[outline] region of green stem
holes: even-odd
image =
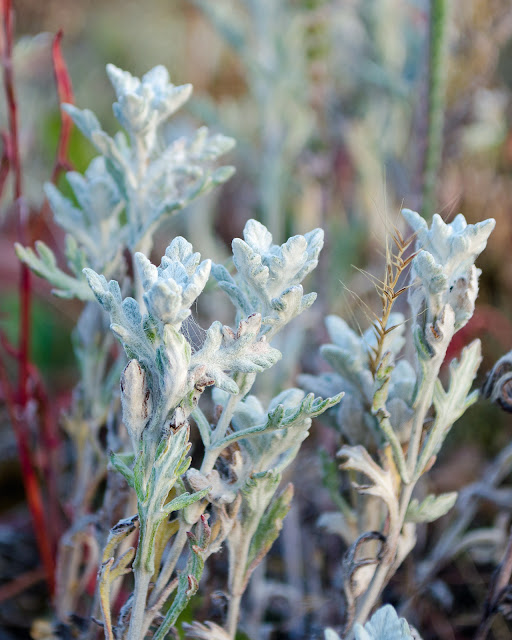
[[[414,417],[410,435],[407,456],[407,468],[410,481],[413,481],[418,461],[419,452],[425,419],[428,411],[431,405],[435,386],[446,352],[447,347],[439,352],[435,357],[430,359],[427,363],[420,361],[422,379],[419,391],[419,397],[414,404]],[[453,331],[450,336],[445,338],[448,345],[453,335]]]
[[[128,640],[143,640],[143,634],[144,621],[148,590],[152,574],[143,567],[140,566],[134,569],[135,579],[135,585],[130,623],[128,636]]]
[[[417,461],[426,414],[430,407],[435,384],[441,362],[439,365],[434,367],[435,371],[429,371],[429,375],[428,379],[424,379],[421,390],[421,396],[418,403],[414,408],[415,413],[410,436],[407,455],[407,468],[409,477],[412,482]]]
[[[231,640],[235,638],[238,625],[239,616],[241,601],[244,592],[247,562],[252,535],[244,535],[242,543],[237,551],[236,558],[236,563],[230,585],[230,598],[228,608],[226,624],[226,630]]]
[[[419,396],[414,408],[415,414],[409,442],[407,461],[409,484],[403,484],[400,499],[399,515],[394,519],[390,518],[390,530],[387,536],[385,552],[383,557],[376,570],[369,587],[358,606],[350,632],[347,636],[346,640],[353,638],[353,625],[357,623],[364,624],[389,579],[398,568],[396,559],[400,534],[404,524],[407,508],[418,479],[414,473],[416,468],[423,429],[426,415],[431,405],[434,387],[444,356],[444,351],[428,362],[428,367],[423,368],[423,378],[419,392]]]
[[[248,389],[246,388],[247,378],[247,374],[235,374],[235,381],[238,385],[240,389],[240,394],[230,396],[224,408],[211,438],[211,444],[206,450],[204,458],[200,470],[202,474],[206,475],[213,469],[219,454],[222,449],[218,449],[218,443],[224,438],[232,418],[237,405],[244,395],[249,391],[251,384]]]
[[[146,539],[151,538],[151,531],[155,528],[153,522],[148,518],[142,517],[141,510],[139,506],[140,529],[137,553],[133,566],[135,584],[128,635],[127,640],[143,640],[144,635],[143,631],[148,594],[150,582],[154,572],[154,568],[150,565],[154,564],[153,548],[150,543],[153,541]]]
[[[237,631],[239,615],[240,608],[242,595],[232,595],[229,602],[226,627],[227,625],[227,632],[230,638],[234,640]]]
[[[442,157],[443,131],[445,104],[446,66],[447,0],[430,0],[429,52],[428,116],[427,137],[424,164],[424,173],[421,211],[424,218],[431,216],[436,206],[435,188]]]

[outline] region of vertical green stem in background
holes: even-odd
[[[428,91],[428,120],[427,137],[424,161],[422,198],[421,199],[421,212],[424,218],[430,218],[435,211],[436,205],[436,184],[442,156],[444,115],[445,105],[447,24],[448,5],[447,0],[430,0],[429,40],[429,68]]]
[[[285,214],[282,204],[282,188],[283,184],[282,167],[282,129],[283,125],[276,110],[277,94],[278,89],[271,79],[275,73],[276,59],[275,44],[272,33],[272,22],[278,14],[267,1],[266,6],[261,6],[253,12],[254,24],[254,35],[256,42],[256,58],[264,73],[259,72],[253,75],[253,91],[260,109],[261,127],[261,135],[260,142],[261,146],[262,162],[259,174],[259,195],[261,210],[261,220],[268,229],[277,243],[283,242],[285,231]]]

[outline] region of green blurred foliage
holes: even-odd
[[[32,360],[39,370],[46,385],[69,389],[76,376],[70,376],[75,364],[70,335],[73,324],[71,318],[55,312],[55,307],[40,299],[35,299],[32,310]],[[0,319],[0,326],[9,340],[14,345],[18,343],[19,327],[18,321],[19,315],[19,300],[16,292],[11,290],[3,293],[2,298],[2,315]]]

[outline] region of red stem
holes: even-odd
[[[52,45],[52,56],[56,86],[60,103],[73,103],[74,99],[71,80],[61,49],[61,42],[63,35],[62,30],[59,30],[54,39]],[[68,151],[71,131],[73,124],[71,117],[61,109],[61,116],[62,124],[58,144],[56,162],[52,173],[51,180],[55,184],[61,172],[72,168],[68,158]]]
[[[11,0],[3,0],[2,8],[3,12],[4,38],[3,65],[4,83],[7,105],[10,139],[10,165],[14,175],[14,197],[15,205],[18,211],[18,239],[22,244],[26,244],[28,239],[28,209],[23,198],[22,169],[19,148],[17,108],[13,74],[13,13],[11,7]],[[20,277],[20,330],[19,360],[20,368],[18,386],[18,403],[24,408],[28,401],[28,378],[30,343],[30,313],[31,301],[30,270],[26,265],[22,263]]]
[[[0,198],[1,198],[10,169],[10,143],[8,134],[4,131],[0,132],[0,136],[2,140],[2,155],[0,161]]]
[[[17,441],[24,486],[34,526],[35,534],[40,554],[45,568],[48,585],[52,594],[54,593],[54,572],[55,566],[52,545],[48,536],[41,490],[30,451],[28,427],[25,423],[27,406],[30,398],[29,387],[31,321],[31,292],[30,271],[26,265],[21,264],[19,290],[20,304],[20,333],[18,353],[19,372],[17,393],[13,394],[4,365],[0,360],[0,376],[5,395],[6,403]],[[23,245],[28,243],[28,208],[23,196],[22,172],[19,145],[17,104],[14,84],[13,69],[13,14],[10,0],[2,0],[3,35],[4,39],[2,55],[4,88],[6,97],[9,128],[9,143],[6,147],[9,154],[9,168],[13,172],[14,184],[14,203],[17,210],[18,239]]]
[[[56,428],[57,422],[55,414],[50,405],[49,399],[36,371],[34,371],[36,386],[34,395],[37,399],[39,410],[44,457],[42,468],[47,487],[48,501],[48,528],[53,552],[55,557],[57,550],[57,544],[63,529],[61,507],[59,497],[56,471],[60,468],[58,457],[60,446],[60,439]]]
[[[30,454],[26,429],[23,420],[18,417],[17,406],[13,392],[2,359],[0,359],[0,380],[4,393],[5,402],[14,430],[18,447],[24,487],[34,526],[34,531],[39,551],[45,570],[47,582],[51,593],[54,594],[54,587],[55,563],[50,541],[48,536],[43,503],[38,480]]]
[[[60,443],[53,412],[52,412],[42,384],[39,380],[38,388],[42,419],[42,433],[47,454],[47,466],[45,470],[48,486],[50,514],[55,544],[60,536],[61,512],[57,484],[56,471],[59,467],[57,457]],[[61,43],[63,36],[63,31],[59,30],[52,41],[52,60],[59,104],[65,103],[72,104],[74,100],[71,78],[64,58],[62,54]],[[61,172],[71,170],[72,165],[68,158],[69,146],[73,122],[70,116],[60,108],[61,128],[58,141],[56,158],[51,177],[52,183],[56,184]],[[46,199],[40,212],[40,219],[45,218],[49,205]]]

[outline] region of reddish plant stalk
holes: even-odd
[[[41,409],[42,431],[47,456],[45,474],[48,486],[49,505],[55,554],[57,550],[57,544],[61,531],[61,514],[57,488],[56,470],[58,466],[57,455],[60,443],[59,435],[55,427],[56,422],[41,381],[39,381],[37,387],[37,393]],[[55,81],[59,103],[74,103],[74,98],[71,80],[62,52],[61,45],[63,34],[62,28],[55,36],[52,43],[52,58]],[[56,184],[61,172],[70,170],[73,168],[68,158],[69,145],[73,122],[70,116],[60,108],[61,128],[57,148],[56,158],[51,177],[52,183]],[[46,199],[40,212],[40,218],[44,218],[46,211],[49,206]]]
[[[59,103],[74,103],[74,97],[70,75],[61,50],[61,43],[63,35],[63,31],[59,30],[52,42],[52,58],[54,74]],[[61,172],[72,170],[73,166],[68,157],[70,138],[73,126],[73,122],[70,116],[60,108],[61,122],[61,128],[57,148],[56,157],[51,176],[51,182],[56,185]],[[50,211],[48,200],[46,198],[40,210],[38,219],[41,221],[46,219]]]
[[[8,176],[10,171],[10,160],[9,162],[10,154],[10,143],[8,134],[4,131],[0,132],[0,137],[2,141],[2,155],[0,159],[0,197],[1,199],[6,182]]]
[[[18,233],[19,241],[23,244],[27,244],[28,209],[23,198],[23,192],[21,162],[19,148],[17,108],[13,74],[13,14],[11,6],[11,0],[3,0],[2,6],[3,12],[4,40],[3,63],[4,87],[6,96],[10,139],[10,166],[14,180],[14,200],[17,211]],[[18,401],[23,409],[28,401],[28,393],[30,338],[31,287],[30,280],[30,271],[26,265],[22,263],[20,275],[20,329],[19,362],[20,367],[18,385]]]
[[[42,468],[47,489],[48,517],[48,528],[54,560],[56,559],[58,541],[63,530],[62,511],[58,491],[57,472],[59,468],[58,453],[60,449],[60,440],[57,428],[56,412],[52,408],[48,397],[36,370],[34,369],[35,388],[34,396],[37,400],[40,419],[40,431],[43,444],[44,457]]]
[[[49,539],[41,490],[30,451],[28,427],[25,423],[27,416],[27,407],[30,397],[29,383],[31,328],[31,292],[30,271],[26,265],[21,264],[19,290],[20,304],[20,330],[18,354],[19,373],[16,395],[11,388],[4,365],[0,361],[0,375],[8,410],[16,437],[25,491],[34,526],[36,539],[51,593],[54,593],[54,574],[55,564],[51,541]],[[9,132],[8,136],[9,144],[4,147],[9,170],[13,173],[13,192],[15,208],[17,212],[18,237],[21,243],[28,244],[28,208],[24,200],[18,130],[18,114],[13,73],[13,14],[10,0],[2,0],[3,36],[3,50],[2,55],[4,88],[6,97]]]
[[[60,104],[65,103],[73,103],[74,99],[71,80],[61,49],[61,42],[63,35],[62,30],[59,30],[54,39],[52,45],[52,56],[55,79]],[[68,158],[68,151],[71,132],[73,124],[71,117],[61,109],[61,118],[62,124],[58,144],[56,161],[51,177],[51,181],[55,184],[62,171],[66,171],[72,168]]]
[[[38,480],[30,453],[27,430],[22,417],[18,417],[17,404],[2,359],[0,359],[0,382],[2,386],[6,406],[16,437],[23,481],[28,503],[34,526],[34,531],[40,555],[45,570],[46,578],[50,592],[54,593],[54,586],[55,565],[53,552],[50,540],[47,534],[44,507]]]

